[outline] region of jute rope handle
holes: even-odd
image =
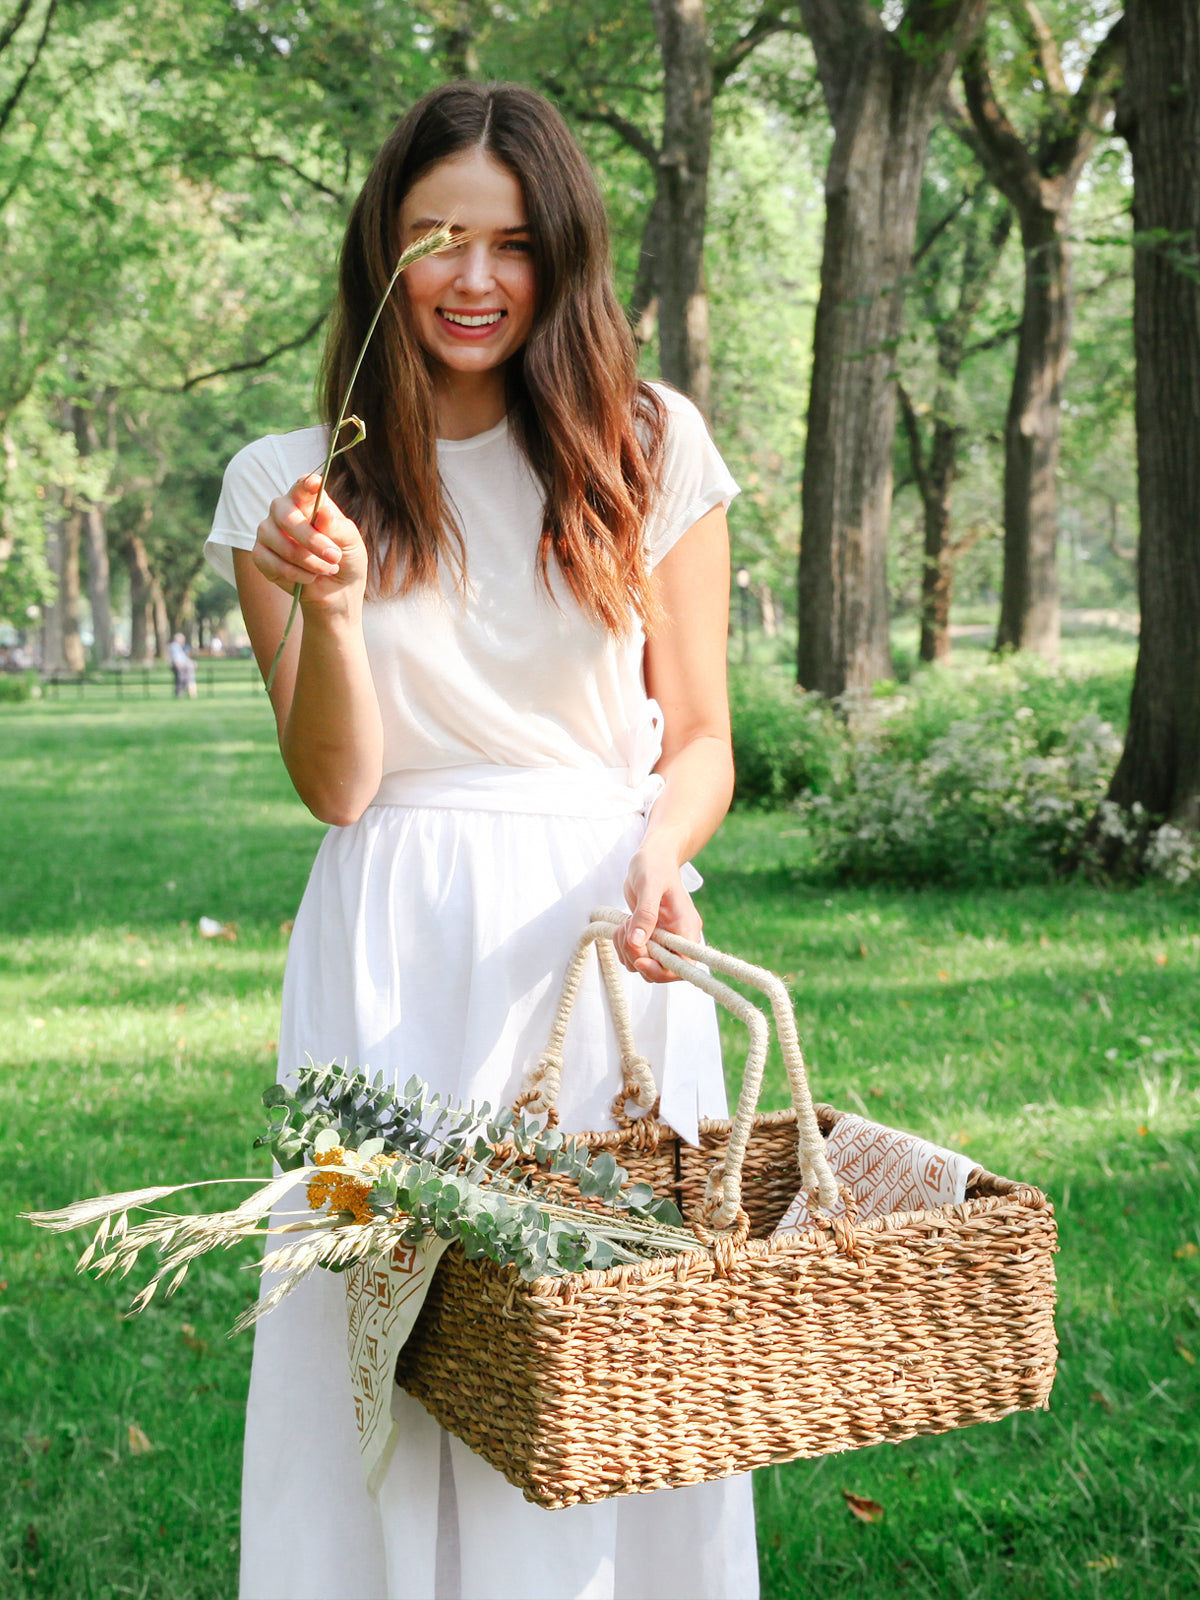
[[[790,997],[783,981],[775,973],[705,945],[699,945],[663,930],[657,930],[651,943],[658,947],[652,953],[661,961],[660,947],[690,959],[682,965],[677,961],[661,963],[684,978],[693,976],[693,963],[702,962],[764,993],[769,1001],[797,1117],[799,1163],[805,1188],[816,1195],[822,1208],[830,1208],[840,1192],[825,1153],[825,1142],[818,1126]],[[593,920],[603,918],[621,927],[627,916],[609,907],[593,912]]]
[[[712,1229],[726,1228],[738,1222],[741,1205],[741,1172],[760,1094],[769,1030],[761,1010],[705,969],[707,965],[764,991],[770,1000],[797,1116],[799,1164],[804,1187],[824,1209],[834,1205],[838,1191],[817,1122],[787,991],[781,981],[767,970],[660,930],[648,945],[649,952],[667,968],[714,998],[747,1025],[750,1040],[741,1093],[731,1126],[724,1163],[710,1174],[702,1218]],[[611,938],[626,919],[624,912],[600,907],[581,936],[570,959],[548,1046],[529,1072],[515,1106],[552,1115],[561,1083],[563,1043],[590,945],[595,943],[621,1049],[625,1085],[617,1101],[622,1110],[625,1097],[646,1108],[654,1103],[653,1076],[648,1064],[634,1050],[625,993]]]
[[[627,1121],[625,1101],[633,1101],[642,1111],[650,1111],[656,1104],[658,1093],[650,1063],[637,1051],[625,992],[618,961],[606,928],[589,926],[576,944],[569,961],[547,1045],[525,1076],[521,1090],[514,1102],[514,1110],[525,1109],[534,1114],[545,1114],[556,1120],[556,1107],[562,1079],[565,1034],[579,989],[590,945],[595,944],[621,1057],[623,1086],[613,1105],[615,1120]]]

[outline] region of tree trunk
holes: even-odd
[[[955,553],[951,535],[951,516],[953,489],[957,474],[957,458],[960,429],[948,418],[953,397],[942,391],[935,402],[936,414],[927,483],[922,492],[924,520],[924,556],[922,570],[920,660],[931,663],[947,660],[951,650],[949,623]]]
[[[896,405],[894,353],[903,328],[903,287],[911,262],[924,162],[930,130],[963,42],[976,30],[986,0],[911,1],[894,33],[865,8],[802,0],[801,8],[813,43],[835,135],[826,182],[826,220],[801,497],[798,680],[832,697],[892,674],[886,582],[886,541],[892,494],[892,452]]]
[[[664,379],[691,397],[707,418],[712,410],[708,307],[703,264],[708,178],[712,135],[713,77],[703,0],[651,0],[664,71],[662,144],[658,159],[656,210],[661,198],[660,255],[658,274],[660,370]]]
[[[477,46],[478,20],[475,7],[470,0],[460,0],[449,8],[444,21],[438,31],[437,43],[449,77],[460,79],[479,79],[480,65]]]
[[[82,513],[82,527],[86,560],[88,594],[93,620],[93,659],[98,665],[110,662],[115,655],[110,586],[110,568],[104,517],[100,507],[90,504]]]
[[[849,689],[865,689],[892,673],[886,583],[886,543],[892,495],[892,443],[895,421],[894,352],[902,329],[904,276],[912,248],[929,117],[897,90],[886,41],[874,41],[871,68],[856,97],[856,114],[838,127],[826,187],[826,220],[802,481],[798,680],[806,687],[834,697]]]
[[[74,508],[64,508],[63,514],[48,522],[46,550],[47,563],[56,581],[54,599],[46,609],[43,650],[43,665],[49,671],[68,670],[81,673],[85,666],[85,655],[80,632],[80,547],[81,513]]]
[[[778,608],[772,588],[768,583],[762,583],[755,592],[760,607],[763,635],[769,639],[776,639],[779,629],[778,618]]]
[[[1134,157],[1134,230],[1147,238],[1134,252],[1134,327],[1139,506],[1141,522],[1138,567],[1141,631],[1126,743],[1108,794],[1122,808],[1138,803],[1151,815],[1192,831],[1200,830],[1200,507],[1200,290],[1192,264],[1200,241],[1200,12],[1191,0],[1132,0],[1127,8],[1127,70],[1118,123]]]
[[[665,202],[663,186],[658,186],[644,223],[635,280],[627,311],[639,347],[648,344],[653,337],[658,321],[658,301],[661,263],[663,220]]]
[[[920,659],[928,663],[945,661],[951,653],[949,622],[955,569],[959,555],[975,538],[952,538],[952,504],[959,454],[966,431],[960,419],[959,379],[972,329],[1011,229],[1011,209],[1002,201],[999,214],[988,216],[988,202],[976,210],[974,194],[967,194],[958,208],[933,227],[917,253],[914,266],[933,245],[935,252],[923,269],[923,297],[936,342],[938,379],[932,407],[932,432],[926,450],[916,410],[902,384],[898,389],[908,441],[912,472],[922,501],[924,533],[920,616],[921,620]],[[954,245],[947,254],[944,224],[964,208],[962,250],[955,271],[957,291],[953,308],[947,316],[939,290],[950,276]]]
[[[1069,226],[1070,206],[1066,202],[1055,212],[1028,213],[1021,219],[1025,266],[1024,300],[1013,381],[1005,427],[1004,558],[1001,609],[995,647],[1029,650],[1055,660],[1061,643],[1057,550],[1059,528],[1057,476],[1059,459],[1063,386],[1070,353],[1073,294],[1071,257],[1065,229]]]
[[[1072,312],[1072,279],[1068,235],[1077,186],[1120,77],[1124,28],[1120,18],[1095,47],[1076,90],[1069,95],[1054,39],[1035,5],[1028,0],[1015,16],[1037,56],[1045,101],[1031,136],[1023,139],[995,95],[982,34],[963,61],[963,80],[971,121],[954,111],[950,119],[1018,214],[1025,257],[1024,300],[1017,357],[1005,429],[1004,572],[996,648],[1028,649],[1052,659],[1058,656],[1060,637],[1057,561],[1058,523],[1057,477],[1063,384],[1070,351]]]
[[[153,627],[153,582],[145,546],[140,536],[132,533],[125,541],[122,551],[129,579],[131,616],[130,660],[132,664],[140,664],[150,659],[152,654],[150,643]]]
[[[93,659],[98,665],[111,661],[115,655],[111,608],[110,569],[103,505],[95,501],[81,502],[81,497],[75,496],[80,508],[93,632]],[[64,409],[67,422],[74,434],[78,456],[83,461],[101,449],[92,409],[70,402]]]
[[[151,611],[153,622],[155,645],[155,658],[161,662],[167,660],[168,645],[172,636],[164,594],[158,578],[151,572],[150,587]]]

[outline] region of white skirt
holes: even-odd
[[[326,834],[290,939],[280,1038],[281,1076],[307,1061],[343,1060],[403,1085],[414,1074],[453,1099],[511,1104],[526,1068],[544,1048],[569,952],[596,904],[622,905],[624,872],[644,830],[645,792],[629,790],[616,775],[474,767],[436,774],[392,774],[358,823]],[[241,1594],[244,1600],[657,1600],[756,1600],[758,1583],[750,1477],[551,1511],[536,1507],[397,1387],[392,1408],[402,1432],[378,1498],[365,1489],[347,1370],[345,1309],[340,1279],[319,1270],[257,1328],[247,1416],[243,1482]],[[723,1116],[727,1107],[712,1002],[686,984],[655,986],[629,980],[635,1036],[663,1088],[663,1119],[693,1138],[697,1116]],[[620,1078],[617,1051],[592,963],[568,1034],[559,1110],[563,1129],[606,1128]]]

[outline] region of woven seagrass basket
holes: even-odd
[[[963,1204],[877,1216],[863,1224],[828,1216],[800,1235],[769,1237],[802,1185],[828,1207],[838,1193],[822,1147],[840,1113],[811,1103],[786,990],[778,978],[707,948],[657,934],[655,956],[730,1006],[752,1029],[740,1106],[732,1120],[702,1122],[699,1148],[689,1146],[653,1116],[638,1117],[615,1131],[580,1135],[590,1147],[611,1150],[634,1177],[675,1200],[708,1247],[639,1264],[523,1282],[515,1272],[447,1250],[397,1368],[397,1381],[536,1503],[550,1508],[714,1479],[765,1465],[970,1425],[1046,1404],[1055,1372],[1053,1211],[1041,1191],[974,1169]],[[531,1110],[552,1111],[561,1067],[561,1045],[589,945],[596,943],[622,1048],[626,1097],[650,1104],[653,1080],[634,1046],[610,937],[624,915],[597,911],[572,959],[551,1042],[520,1099]],[[755,1116],[767,1040],[764,1015],[695,962],[763,989],[770,1001],[793,1091],[793,1110]]]

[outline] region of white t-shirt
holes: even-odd
[[[505,766],[627,769],[630,783],[641,783],[660,754],[657,708],[646,694],[642,672],[643,632],[635,627],[625,639],[614,639],[580,609],[551,559],[549,593],[536,568],[545,497],[505,421],[467,440],[437,441],[441,480],[458,515],[466,551],[466,592],[459,593],[453,573],[441,572],[438,584],[401,597],[367,599],[363,629],[384,725],[384,773],[491,763]],[[302,476],[320,469],[328,435],[323,426],[260,439],[239,452],[228,466],[205,553],[218,571],[233,582],[232,548],[251,549],[269,503]],[[728,506],[738,490],[693,403],[668,388],[655,386],[668,411],[661,489],[646,525],[646,542],[651,567],[714,505]]]

